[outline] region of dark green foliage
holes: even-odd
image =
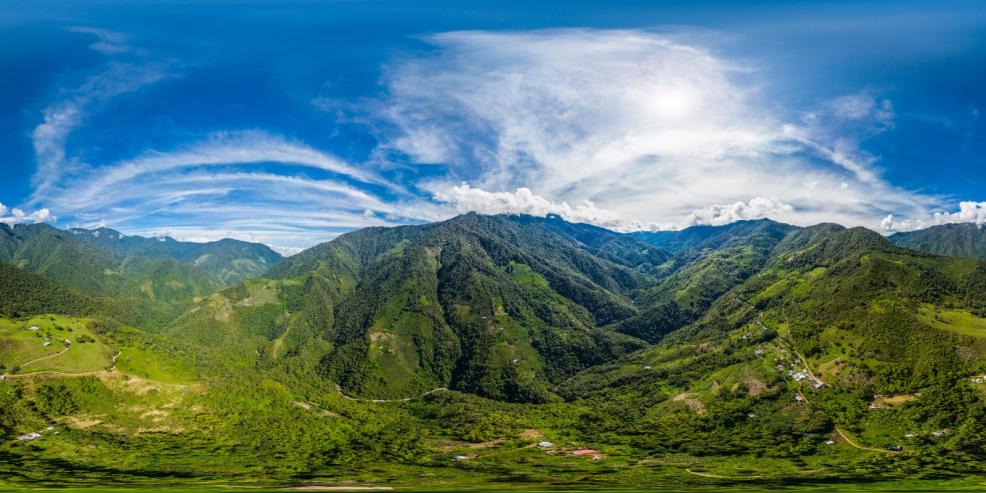
[[[970,223],[939,225],[916,231],[897,233],[888,238],[896,245],[916,250],[941,255],[957,257],[986,258],[986,231],[979,225]]]
[[[140,257],[164,260],[173,260],[192,265],[216,276],[226,284],[235,284],[247,278],[259,276],[282,259],[281,255],[262,244],[229,239],[201,243],[177,241],[170,237],[156,238],[148,238],[137,236],[128,236],[107,228],[91,230],[76,228],[70,231],[77,239],[105,250],[126,257]]]
[[[147,290],[129,281],[119,284],[129,294],[90,303],[69,290],[8,266],[10,282],[38,295],[6,302],[25,310],[82,311],[96,340],[123,351],[119,369],[99,377],[12,379],[0,384],[0,434],[9,435],[96,416],[106,424],[65,431],[56,439],[0,445],[0,472],[20,483],[70,477],[94,481],[207,481],[262,480],[264,486],[375,480],[446,487],[492,480],[556,486],[789,483],[793,480],[840,482],[889,477],[970,477],[981,472],[986,441],[984,388],[974,380],[986,372],[986,339],[977,333],[986,304],[986,262],[932,256],[896,247],[871,231],[828,225],[799,228],[761,220],[650,236],[657,249],[637,240],[650,234],[624,235],[548,217],[466,215],[439,224],[359,230],[282,261],[265,275],[213,293],[184,281],[195,274],[174,263],[123,261],[115,268],[125,278],[150,280],[154,299],[175,307],[194,292],[200,298],[160,335],[122,325],[112,313]],[[792,376],[808,366],[827,382],[819,389]],[[598,448],[604,457],[599,462],[569,455],[575,448]],[[842,440],[841,432],[870,449],[856,449]],[[886,452],[889,445],[903,445],[902,453]]]
[[[641,347],[641,341],[604,332],[596,327],[635,314],[628,296],[648,281],[647,276],[629,268],[666,258],[649,247],[606,230],[585,225],[573,225],[554,218],[540,219],[523,216],[482,216],[470,214],[441,223],[417,227],[371,228],[351,233],[283,261],[268,273],[269,278],[316,277],[333,284],[342,296],[332,303],[332,324],[324,330],[335,348],[321,359],[321,373],[353,393],[385,397],[401,397],[444,385],[499,399],[518,401],[550,401],[550,385],[578,371]],[[604,249],[624,265],[595,256]]]
[[[145,257],[127,257],[80,240],[83,235],[59,230],[46,224],[16,225],[12,227],[0,223],[0,261],[7,262],[25,271],[40,275],[76,290],[97,301],[102,312],[109,313],[121,320],[151,329],[161,327],[175,318],[187,308],[193,297],[206,295],[220,288],[222,283],[218,278],[192,265],[169,259],[157,259]]]
[[[23,271],[0,261],[0,316],[16,318],[22,316],[46,313],[53,313],[69,315],[78,315],[92,311],[96,305],[93,301],[69,288],[40,276]]]
[[[761,270],[770,258],[774,248],[795,229],[790,226],[765,220],[736,223],[727,228],[703,229],[703,235],[692,235],[684,233],[686,237],[695,239],[702,238],[697,244],[681,251],[670,261],[663,279],[639,295],[636,303],[643,308],[640,314],[613,325],[614,330],[653,342],[658,341],[666,335],[693,322],[706,312],[714,301]]]

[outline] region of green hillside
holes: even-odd
[[[873,489],[975,489],[982,485],[986,424],[986,261],[929,255],[896,246],[872,231],[829,225],[800,228],[767,221],[741,222],[671,254],[626,235],[550,218],[467,214],[438,224],[358,230],[279,262],[266,275],[200,296],[164,328],[121,320],[111,297],[91,300],[53,281],[0,264],[4,293],[17,294],[0,319],[0,458],[2,482],[45,487],[78,485],[289,486],[316,484],[457,489],[482,483],[512,488],[841,488],[848,484],[870,484]],[[156,269],[157,261],[130,257],[117,265],[122,289],[177,307],[185,297],[186,264]],[[152,279],[150,286],[128,280]],[[17,440],[32,431],[40,437]]]
[[[283,261],[268,274],[267,296],[255,295],[262,283],[250,282],[207,299],[169,331],[173,334],[190,334],[204,344],[222,343],[247,356],[253,353],[272,360],[320,351],[317,374],[342,386],[349,394],[377,398],[403,397],[445,386],[503,400],[541,402],[555,399],[550,387],[577,371],[644,346],[644,342],[597,328],[635,313],[629,296],[649,279],[628,267],[591,255],[585,242],[558,233],[556,227],[524,217],[489,217],[472,214],[434,225],[356,231]],[[610,242],[616,234],[602,230]],[[221,330],[203,331],[207,325]]]
[[[123,321],[142,324],[148,329],[168,324],[186,309],[194,298],[208,295],[221,287],[222,283],[218,278],[193,265],[174,260],[134,256],[128,257],[79,240],[77,235],[42,224],[8,226],[0,223],[0,261],[8,263],[24,271],[36,274],[57,282],[97,300]]]
[[[9,317],[43,313],[78,314],[84,313],[92,308],[94,304],[92,300],[65,286],[40,276],[23,271],[0,261],[0,316]]]
[[[663,336],[689,324],[704,314],[715,300],[762,269],[781,242],[797,230],[793,227],[766,220],[737,223],[731,227],[717,229],[718,234],[710,236],[698,243],[677,253],[664,267],[659,281],[637,295],[637,305],[640,309],[640,314],[614,324],[613,330],[654,342],[659,341]]]
[[[960,224],[946,224],[915,231],[897,233],[888,237],[894,244],[920,251],[942,255],[957,257],[986,258],[986,233],[980,225],[968,223]]]
[[[281,255],[265,245],[230,239],[225,239],[209,242],[182,242],[169,237],[149,238],[124,234],[108,228],[100,228],[92,230],[74,228],[68,231],[78,240],[125,257],[140,257],[173,260],[193,265],[204,271],[216,276],[227,285],[235,284],[247,278],[256,277],[262,274],[281,259]]]

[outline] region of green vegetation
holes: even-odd
[[[0,301],[0,461],[0,479],[14,486],[275,487],[319,483],[444,489],[723,488],[867,489],[982,489],[986,453],[986,262],[927,255],[895,246],[873,232],[828,225],[800,228],[760,220],[659,236],[624,235],[550,218],[468,215],[439,224],[355,231],[278,263],[263,277],[224,287],[193,284],[196,269],[178,261],[129,256],[111,268],[121,296],[86,297],[56,281],[0,264],[0,288],[11,297]],[[156,325],[161,308],[182,315]],[[149,300],[126,311],[119,308],[134,299]],[[17,440],[32,431],[41,437]]]
[[[889,240],[898,245],[916,250],[935,254],[955,257],[986,258],[986,233],[980,225],[969,223],[945,224],[917,231],[897,233],[891,236]]]
[[[170,237],[152,238],[125,235],[114,230],[106,228],[91,230],[76,228],[70,231],[78,240],[124,257],[138,257],[162,260],[173,260],[192,265],[219,278],[227,286],[262,274],[281,259],[281,255],[265,245],[230,239],[202,243],[177,241]]]

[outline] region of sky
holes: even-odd
[[[621,231],[671,229],[765,217],[802,226],[826,222],[865,226],[886,234],[945,223],[986,221],[986,10],[980,1],[894,2],[572,1],[519,2],[357,1],[7,1],[0,15],[0,223],[48,222],[59,227],[111,227],[127,234],[162,235],[193,241],[233,238],[262,242],[290,254],[360,227],[434,222],[463,212],[552,214]]]

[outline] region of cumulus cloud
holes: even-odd
[[[821,102],[809,111],[786,111],[759,93],[763,84],[754,68],[731,60],[688,40],[687,33],[674,36],[647,31],[571,29],[517,32],[450,32],[423,38],[435,48],[426,55],[400,58],[385,69],[386,97],[368,110],[380,123],[381,154],[399,153],[415,163],[445,165],[450,182],[468,181],[477,190],[514,194],[521,188],[553,204],[593,204],[625,228],[630,224],[682,224],[709,204],[749,203],[750,197],[770,197],[793,208],[778,211],[790,222],[805,223],[825,220],[876,227],[881,217],[892,212],[913,215],[926,212],[938,200],[886,184],[876,167],[879,157],[866,152],[860,142],[893,126],[893,103],[862,92]]]
[[[962,201],[959,205],[959,212],[938,212],[934,214],[934,219],[936,224],[956,223],[974,223],[981,227],[986,221],[986,202]]]
[[[935,225],[959,223],[972,223],[982,227],[986,222],[986,202],[963,201],[958,204],[958,210],[953,212],[939,211],[927,216],[909,218],[898,220],[891,214],[886,216],[880,223],[880,229],[886,233],[909,231],[926,228]]]
[[[38,209],[32,212],[26,212],[18,208],[9,209],[4,204],[0,203],[0,223],[7,224],[50,222],[57,220],[47,208]]]
[[[879,230],[886,233],[890,233],[906,231],[911,231],[928,227],[928,223],[920,219],[896,219],[893,214],[889,214],[882,219],[879,225]]]
[[[792,205],[782,202],[774,197],[755,197],[746,202],[742,201],[724,205],[711,205],[695,211],[688,215],[681,226],[686,227],[696,225],[723,225],[742,220],[759,219],[769,217],[779,217],[790,213],[795,210]]]
[[[435,200],[452,205],[459,213],[476,212],[484,214],[524,214],[537,216],[556,215],[573,222],[584,222],[616,229],[626,229],[626,224],[617,213],[600,209],[588,201],[573,206],[565,202],[556,203],[534,194],[527,188],[519,188],[512,192],[491,192],[472,187],[466,183],[437,191],[432,195]]]

